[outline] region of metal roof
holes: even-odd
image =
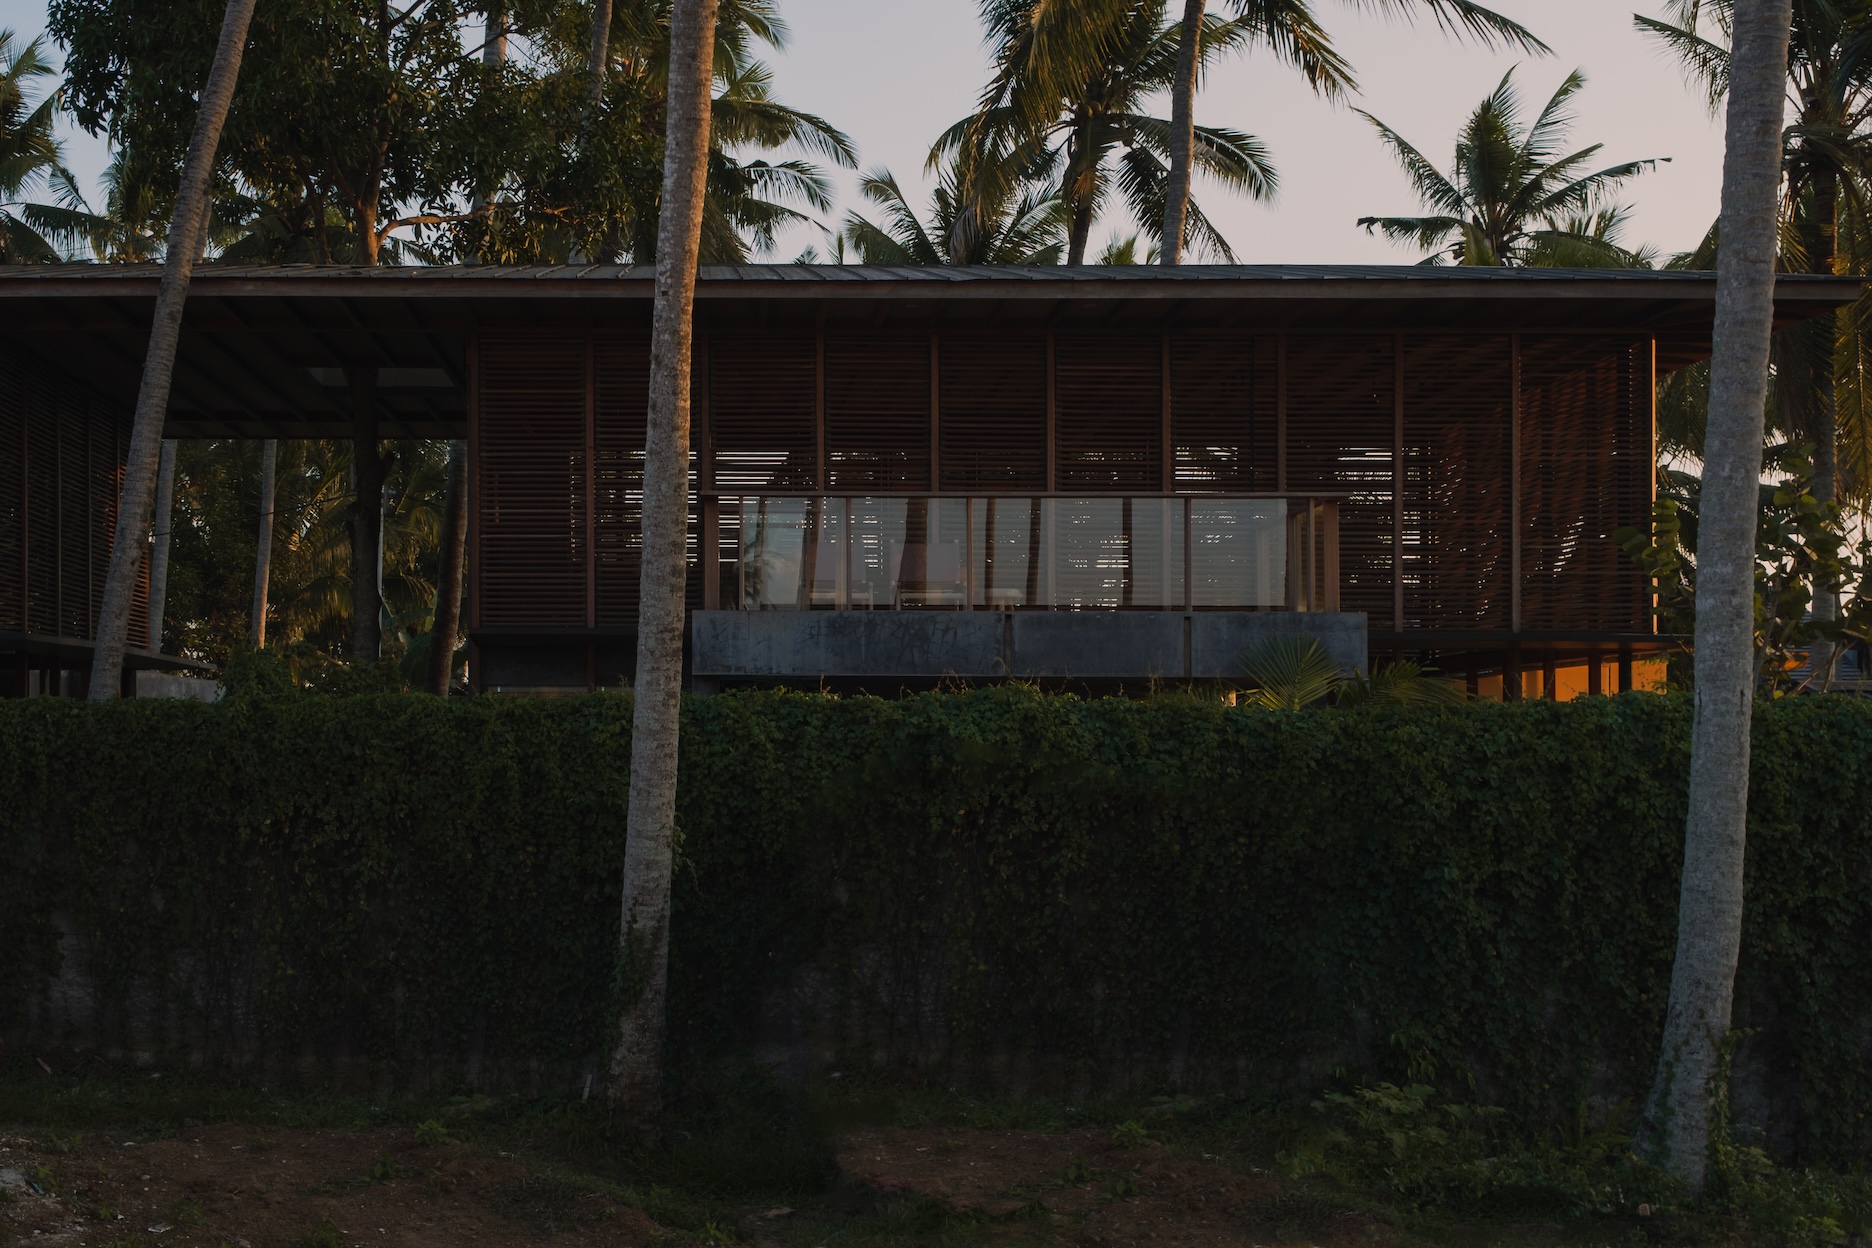
[[[701,282],[846,283],[906,282],[948,284],[1068,283],[1113,282],[1126,284],[1388,282],[1519,285],[1622,284],[1695,286],[1714,284],[1715,272],[1696,270],[1602,269],[1405,265],[959,266],[899,266],[812,264],[702,265]],[[653,282],[654,267],[641,265],[478,265],[406,266],[228,265],[205,263],[194,270],[197,281],[237,280],[418,282],[509,281]],[[0,265],[0,280],[103,281],[160,277],[161,264]],[[1777,280],[1784,285],[1863,285],[1862,278],[1786,273]]]
[[[702,266],[697,297],[864,297],[943,297],[939,292],[994,298],[1165,297],[1184,299],[1259,297],[1553,298],[1714,297],[1716,274],[1706,271],[1629,269],[1568,269],[1403,265],[980,266],[893,266],[806,264]],[[654,268],[622,265],[416,266],[210,265],[197,267],[193,281],[221,293],[302,290],[357,295],[497,295],[518,286],[588,296],[646,297],[654,290]],[[140,293],[160,279],[160,264],[0,265],[0,297],[109,287],[116,293]],[[1788,274],[1776,279],[1781,299],[1839,303],[1856,299],[1866,283],[1861,278]]]
[[[781,327],[951,331],[1408,333],[1613,332],[1649,335],[1657,345],[1658,367],[1667,370],[1708,355],[1717,284],[1708,272],[1317,265],[944,267],[763,264],[702,268],[696,319],[710,333],[760,333]],[[374,367],[387,436],[459,436],[465,425],[467,356],[476,335],[512,333],[642,333],[647,329],[655,285],[647,266],[588,265],[388,267],[207,265],[193,275],[172,394],[170,426],[174,436],[340,436],[348,425],[347,370]],[[161,269],[157,264],[0,265],[0,338],[31,351],[114,401],[129,404],[135,396]],[[1777,323],[1789,325],[1854,301],[1865,287],[1860,278],[1787,275],[1776,280]]]

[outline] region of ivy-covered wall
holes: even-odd
[[[1582,1102],[1642,1097],[1654,1055],[1674,935],[1689,703],[1655,695],[1441,709],[1270,713],[1181,699],[1089,701],[1003,688],[892,701],[771,693],[693,700],[686,711],[672,982],[672,1051],[680,1063],[756,1055],[940,1070],[947,1077],[1086,1088],[1114,1083],[1269,1091],[1315,1088],[1338,1068],[1431,1079],[1468,1097],[1568,1119]],[[375,1078],[575,1085],[604,1044],[621,867],[629,702],[613,694],[557,701],[386,696],[86,705],[54,700],[0,703],[0,1033],[22,1043],[200,1053],[298,1077],[365,1068]],[[1872,703],[1804,697],[1758,711],[1741,1024],[1761,1026],[1737,1101],[1805,1156],[1864,1162],[1872,1142]]]

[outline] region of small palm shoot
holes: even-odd
[[[1252,687],[1239,698],[1243,704],[1275,710],[1298,711],[1330,701],[1342,708],[1382,705],[1457,705],[1467,700],[1466,692],[1429,672],[1414,661],[1402,660],[1376,668],[1370,673],[1345,672],[1315,637],[1280,636],[1268,639],[1242,657],[1241,666]]]

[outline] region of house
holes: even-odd
[[[1228,678],[1268,635],[1310,634],[1348,667],[1392,656],[1416,656],[1496,697],[1629,689],[1663,648],[1643,579],[1609,534],[1649,519],[1655,476],[1653,397],[1658,376],[1708,356],[1716,279],[1710,273],[1373,267],[906,268],[774,265],[705,269],[697,290],[692,473],[689,667],[697,687],[780,681],[897,687],[1008,676],[1088,683]],[[167,431],[170,437],[349,437],[358,418],[385,437],[467,437],[472,461],[468,630],[473,682],[487,690],[587,689],[629,679],[633,650],[652,274],[619,266],[399,269],[206,267],[192,285]],[[0,270],[1,441],[72,438],[76,411],[11,394],[83,395],[84,416],[120,429],[132,406],[159,271],[151,266],[26,266]],[[81,655],[92,622],[72,598],[47,615],[43,575],[26,555],[54,508],[23,449],[17,467],[0,458],[0,653]],[[1789,325],[1856,300],[1859,279],[1783,276],[1777,286],[1777,322]],[[99,443],[84,487],[107,499],[122,463]]]

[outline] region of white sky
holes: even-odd
[[[1446,169],[1457,126],[1510,66],[1524,64],[1517,77],[1530,112],[1577,66],[1589,81],[1576,103],[1575,147],[1601,141],[1604,165],[1646,156],[1673,159],[1630,185],[1626,197],[1633,209],[1625,242],[1653,244],[1666,253],[1694,247],[1717,213],[1722,130],[1671,64],[1631,25],[1634,7],[1656,12],[1656,0],[1495,0],[1494,7],[1531,27],[1556,53],[1541,60],[1483,50],[1441,35],[1430,21],[1411,27],[1359,14],[1348,0],[1315,0],[1316,10],[1358,72],[1364,95],[1356,103],[1386,120]],[[862,167],[889,167],[921,206],[928,185],[921,168],[929,144],[941,129],[968,112],[987,73],[975,0],[781,0],[793,36],[788,51],[773,58],[779,99],[826,117],[856,140]],[[1409,262],[1416,254],[1367,236],[1353,224],[1360,215],[1412,213],[1418,208],[1406,179],[1362,117],[1314,98],[1295,74],[1259,55],[1218,63],[1198,102],[1198,121],[1244,128],[1269,144],[1283,187],[1271,205],[1254,205],[1198,185],[1198,197],[1245,263]],[[0,25],[28,38],[44,28],[44,0],[0,0]],[[68,138],[68,160],[88,188],[106,163],[102,144],[74,130]],[[776,254],[786,260],[820,236],[807,228],[788,232]],[[841,174],[837,220],[857,202],[854,176]],[[1114,219],[1094,229],[1094,246],[1132,227]]]

